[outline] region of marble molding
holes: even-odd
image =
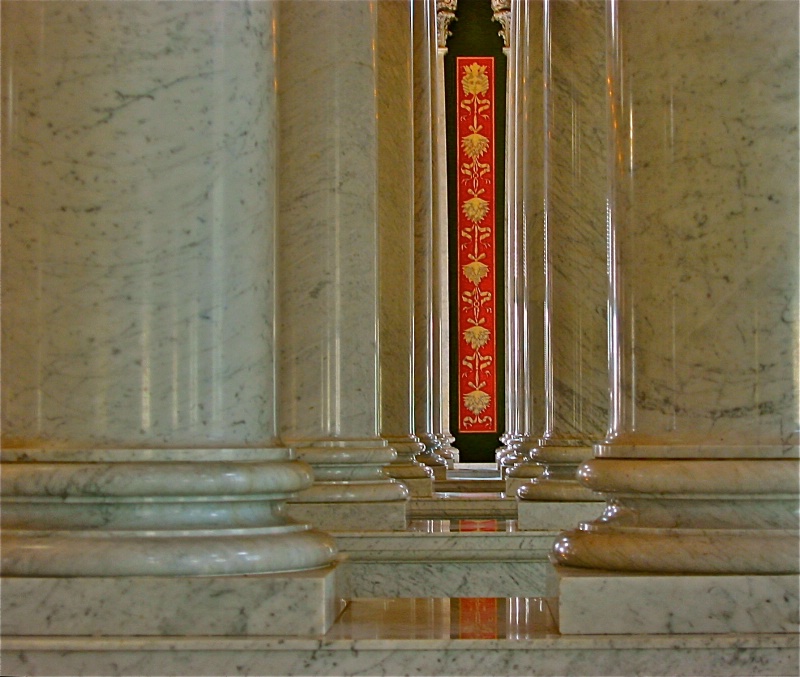
[[[311,471],[278,439],[275,420],[274,285],[276,171],[273,4],[205,3],[12,2],[2,4],[3,116],[10,122],[3,132],[2,293],[2,596],[4,633],[125,632],[136,628],[158,633],[157,620],[170,601],[181,604],[164,612],[165,626],[189,633],[209,607],[211,591],[233,590],[253,603],[220,616],[219,632],[229,634],[250,624],[259,631],[278,627],[266,617],[260,576],[274,592],[292,595],[290,621],[298,632],[320,631],[334,620],[336,570],[320,572],[336,559],[333,539],[285,517],[284,500],[311,484]]]
[[[298,497],[305,514],[314,514],[318,524],[349,522],[354,511],[363,517],[378,516],[376,503],[395,503],[384,508],[397,516],[389,524],[403,524],[408,489],[388,476],[383,468],[397,458],[381,436],[383,424],[394,437],[411,435],[411,363],[410,281],[413,193],[413,129],[410,54],[410,6],[397,2],[371,4],[347,0],[340,2],[279,2],[278,61],[278,94],[280,113],[279,237],[282,249],[278,262],[279,296],[280,387],[278,406],[281,434],[315,470],[315,486]],[[307,96],[309,91],[324,92],[328,106],[336,107],[336,116],[319,115],[319,99]],[[299,503],[292,504],[292,514],[299,514]]]

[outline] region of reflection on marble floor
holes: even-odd
[[[326,639],[526,639],[557,635],[557,629],[546,599],[540,597],[532,598],[509,598],[381,598],[352,600],[326,636]]]
[[[517,520],[509,519],[418,519],[409,521],[408,531],[419,533],[455,533],[478,532],[518,532]]]

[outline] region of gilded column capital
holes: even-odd
[[[437,0],[436,5],[437,46],[441,49],[446,48],[447,38],[452,35],[449,26],[452,21],[457,20],[455,14],[458,0]]]
[[[509,48],[510,38],[511,6],[511,0],[491,0],[491,5],[493,13],[493,20],[501,24],[501,29],[497,34],[503,38],[504,48]]]

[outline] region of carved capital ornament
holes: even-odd
[[[511,10],[511,0],[491,0],[491,5],[493,13],[493,20],[501,24],[501,30],[497,33],[503,40],[504,48],[509,48],[510,32]]]
[[[446,48],[447,38],[452,35],[449,26],[452,21],[457,20],[455,14],[458,0],[437,0],[436,5],[437,11],[436,15],[437,19],[437,44],[438,48],[442,49]]]

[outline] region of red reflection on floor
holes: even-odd
[[[494,519],[476,520],[462,519],[458,521],[458,527],[457,531],[466,532],[494,532],[498,531],[498,520]]]
[[[492,639],[500,636],[498,624],[498,598],[461,598],[455,601],[458,612],[458,623],[455,627],[459,628],[458,638],[465,639]]]

